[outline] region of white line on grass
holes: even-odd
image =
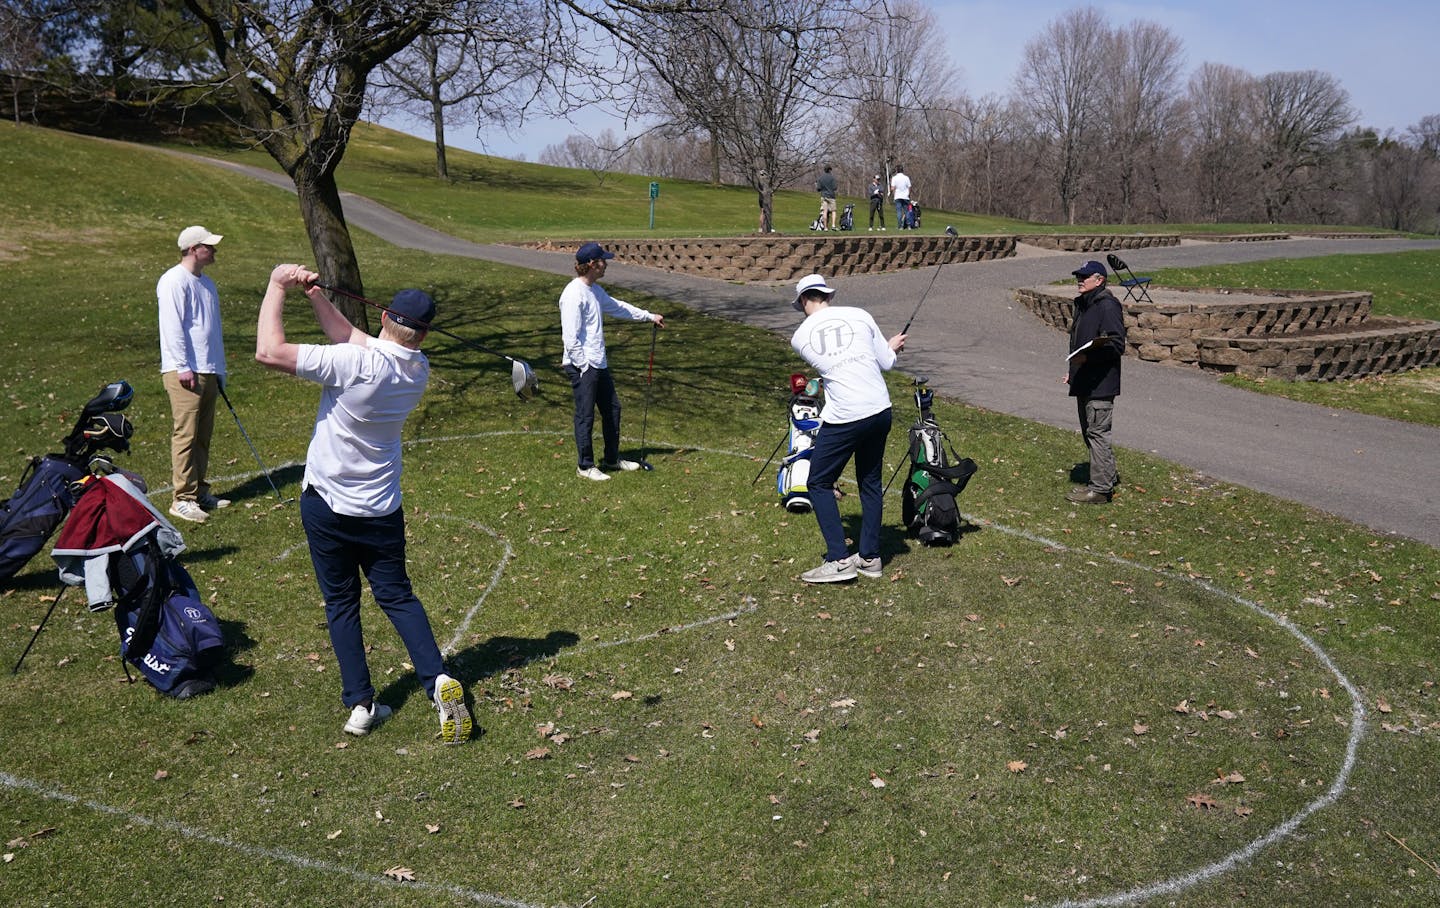
[[[1307,818],[1336,802],[1346,792],[1365,731],[1366,712],[1359,690],[1337,667],[1327,652],[1286,617],[1202,579],[1161,570],[1114,555],[1079,550],[1031,532],[964,514],[966,520],[1058,551],[1101,558],[1132,569],[1184,582],[1248,609],[1284,629],[1314,655],[1349,694],[1352,705],[1349,737],[1342,766],[1326,792],[1277,826],[1220,859],[1197,869],[1132,889],[1093,898],[1055,902],[1051,908],[1107,908],[1132,904],[1160,896],[1175,895],[1226,873],[1253,858],[1259,852],[1290,837]],[[420,888],[457,895],[480,904],[527,908],[536,906],[453,885],[416,882],[399,883],[386,877],[312,859],[286,850],[257,846],[217,836],[172,820],[143,816],[95,801],[85,800],[30,780],[19,778],[0,771],[0,785],[83,807],[248,854],[347,877],[364,882]],[[600,643],[571,651],[574,655],[656,639],[662,636],[730,620],[758,610],[754,597],[746,595],[741,609],[631,638]],[[488,534],[504,545],[504,555],[484,590],[444,649],[452,652],[515,554],[507,540],[483,525],[444,513],[430,516],[461,522]],[[500,435],[530,435],[538,433],[511,430],[507,431],[412,440],[407,445],[469,440]],[[751,460],[758,459],[749,453],[684,446],[683,450],[735,456]]]

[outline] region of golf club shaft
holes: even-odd
[[[422,326],[426,331],[432,331],[451,339],[463,345],[488,354],[501,357],[513,363],[518,362],[515,358],[474,341],[459,336],[447,330],[406,316],[406,320]],[[315,286],[330,292],[334,292],[383,312],[390,313],[390,308],[334,285],[316,282]]]
[[[646,397],[642,420],[641,459],[642,466],[648,467],[645,456],[647,452],[646,443],[648,424],[648,411],[650,407],[653,378],[653,367],[655,347],[659,327],[657,323],[652,322],[652,334],[647,371]]]
[[[926,299],[938,276],[943,265],[943,261],[937,268],[926,290],[900,333],[907,334],[912,323]]]
[[[763,465],[752,480],[752,486],[756,483],[762,474],[766,471],[781,447],[789,437],[789,431],[787,430],[775,447]]]
[[[284,498],[274,481],[268,469],[259,455],[230,400],[222,382],[219,386],[219,392],[231,414],[243,438],[272,488],[278,500],[283,504]]]
[[[17,674],[24,660],[30,651],[44,627],[50,618],[60,599],[68,587],[62,584],[44,617],[36,629],[31,639],[12,670],[12,675]]]

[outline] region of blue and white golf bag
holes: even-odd
[[[791,376],[792,395],[789,406],[789,425],[788,450],[777,471],[777,491],[785,508],[791,512],[803,513],[812,509],[808,487],[811,454],[820,425],[819,379],[806,380],[804,376],[798,373]]]

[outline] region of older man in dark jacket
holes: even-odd
[[[1091,458],[1087,487],[1073,489],[1067,495],[1068,501],[1086,504],[1108,503],[1119,481],[1111,441],[1114,402],[1121,390],[1121,360],[1125,347],[1125,325],[1121,304],[1108,289],[1106,267],[1098,261],[1088,261],[1071,273],[1076,277],[1079,294],[1075,299],[1070,338],[1067,381],[1070,396],[1076,399],[1079,424]]]

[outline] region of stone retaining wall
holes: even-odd
[[[1162,293],[1171,298],[1190,292],[1211,301],[1202,302],[1123,303],[1129,351],[1139,359],[1200,367],[1207,370],[1290,380],[1327,380],[1398,371],[1440,363],[1440,322],[1371,317],[1371,294],[1355,292],[1323,294],[1300,291],[1233,291],[1247,298],[1234,304],[1212,301],[1232,292],[1220,289],[1186,291],[1166,288]],[[1015,290],[1015,298],[1050,326],[1069,333],[1073,294],[1067,290],[1041,287]]]
[[[1042,248],[1083,253],[1179,245],[1179,235],[1069,234],[1024,234],[1015,236],[1017,241]]]
[[[641,239],[602,241],[606,249],[613,251],[621,262],[725,280],[749,282],[787,282],[815,272],[831,277],[862,273],[879,273],[917,267],[1011,257],[1015,254],[1015,237],[998,235],[968,236],[838,234],[819,233],[808,236],[672,239],[659,240]],[[545,243],[548,248],[577,248],[579,243]]]

